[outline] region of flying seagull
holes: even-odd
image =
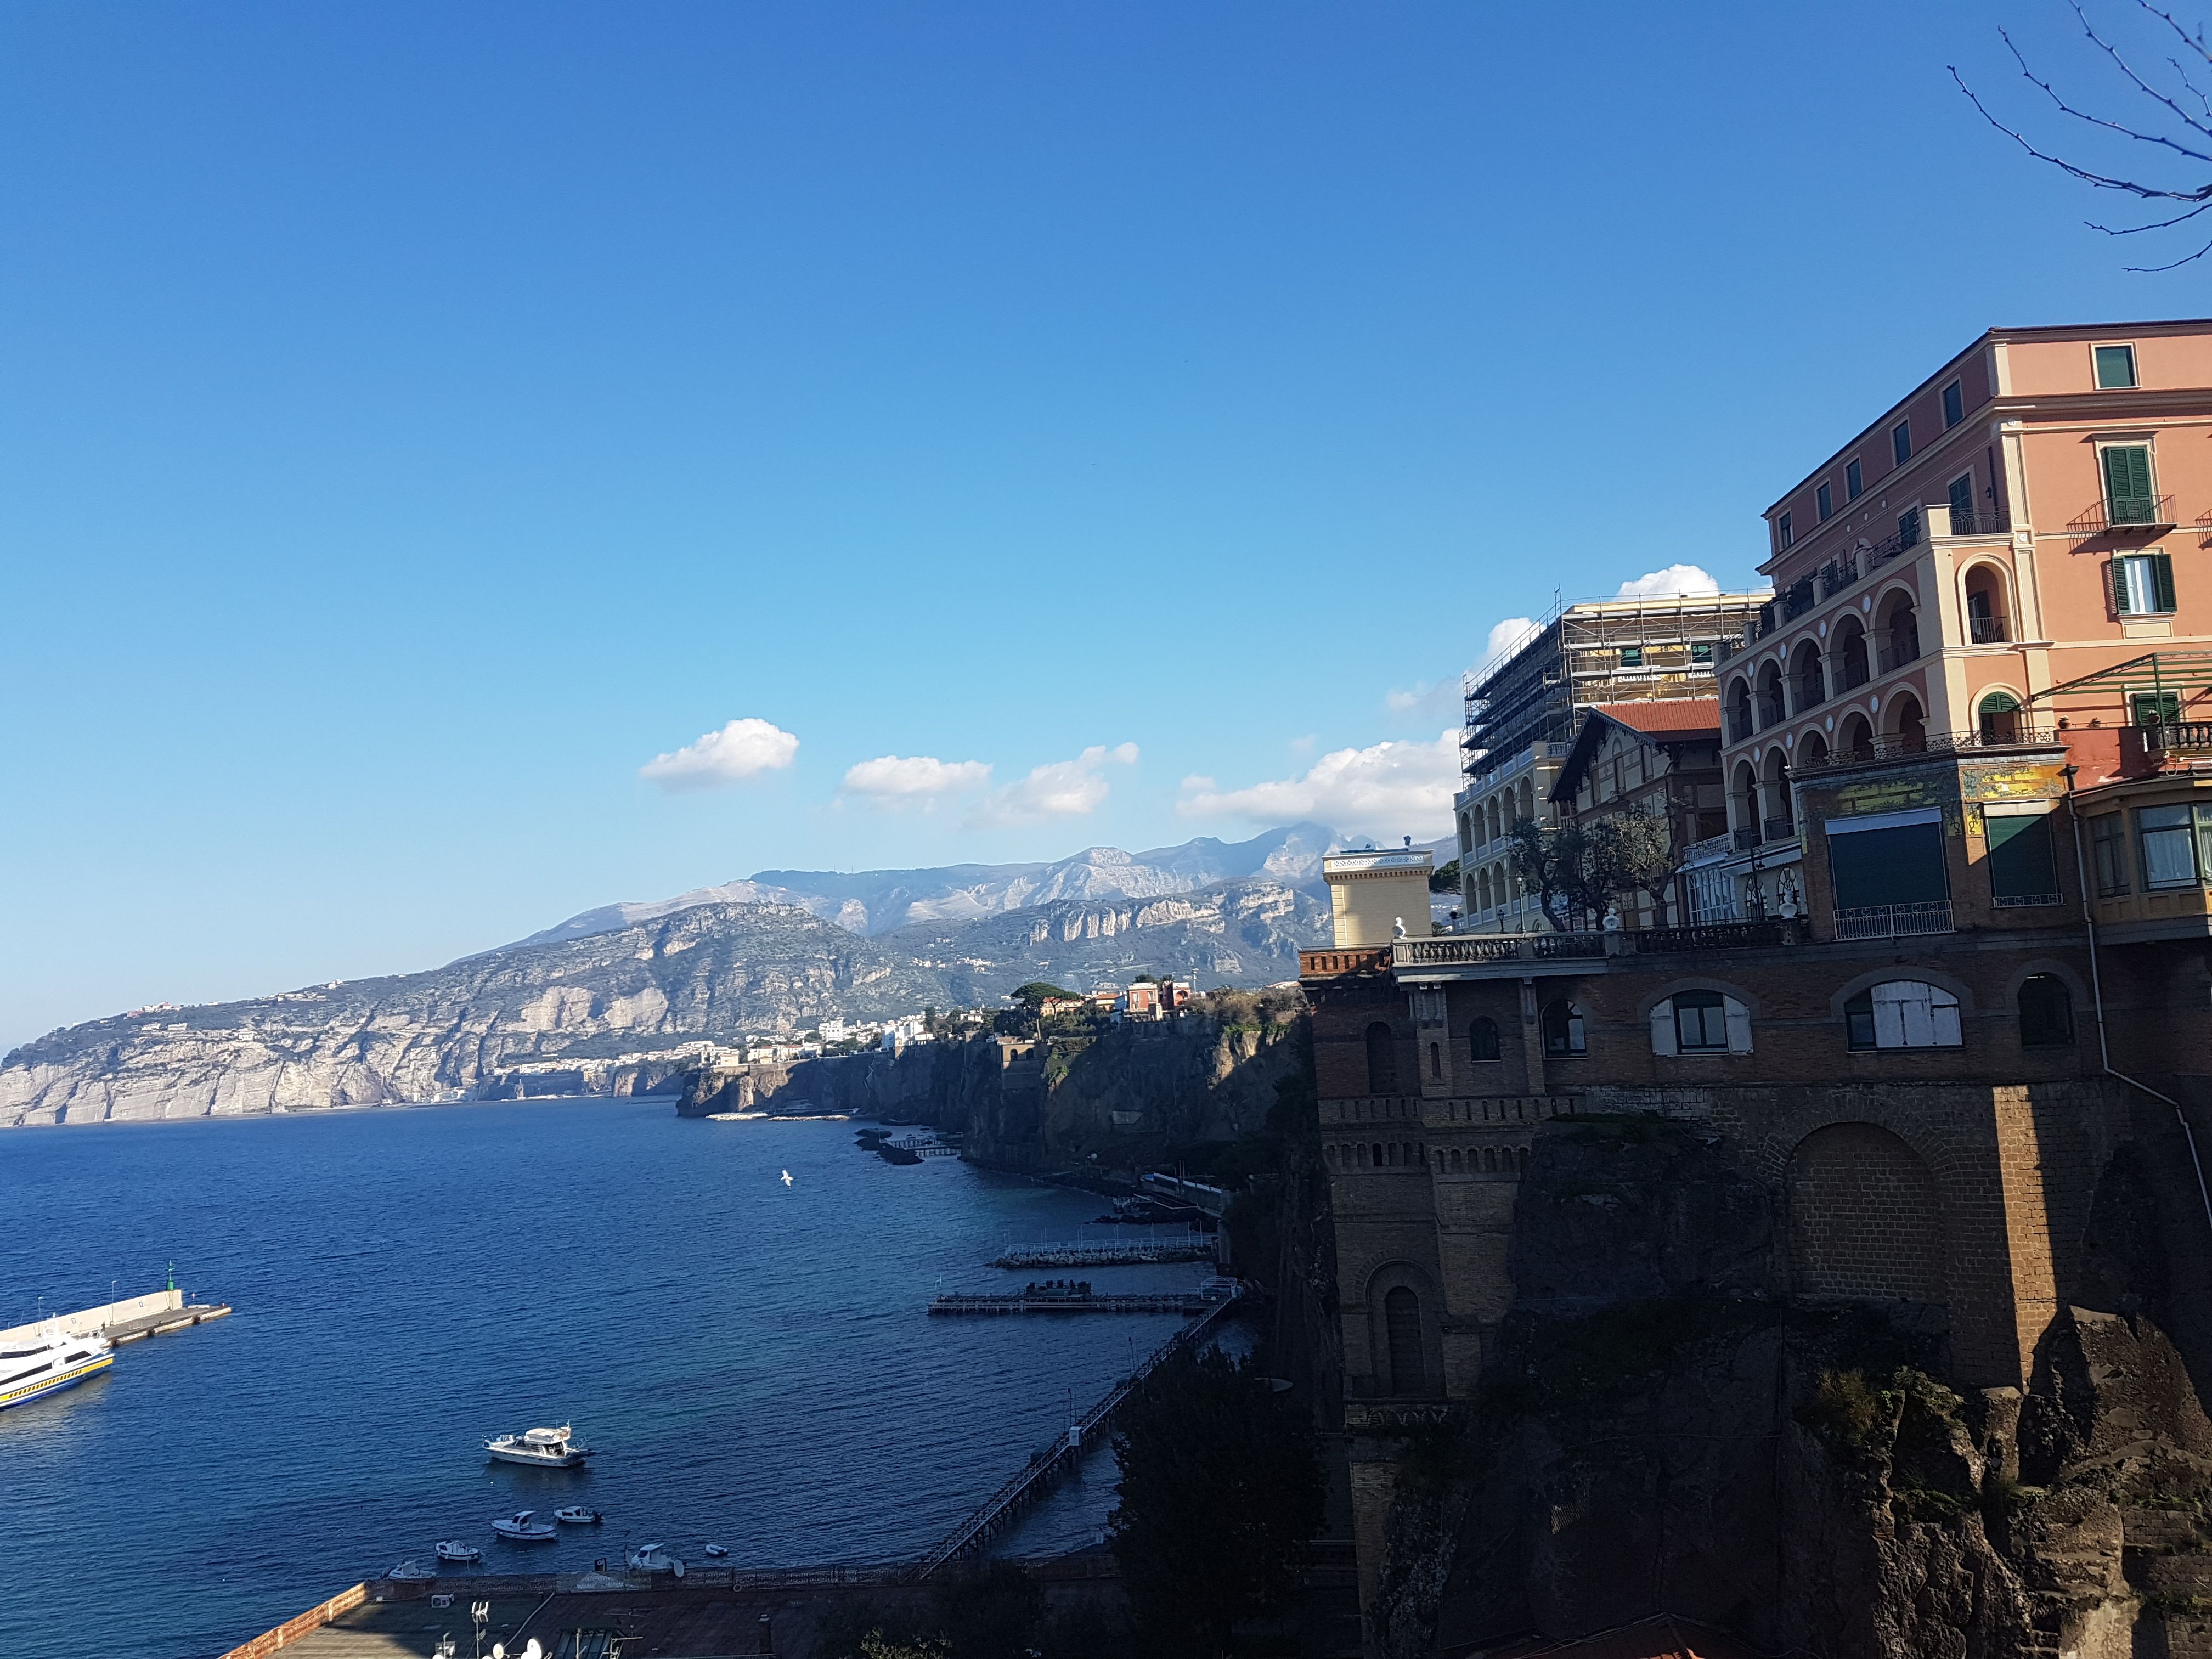
[[[781,1177],[784,1184],[788,1188],[793,1185],[793,1176],[787,1169],[782,1170]]]

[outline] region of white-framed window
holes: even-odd
[[[1650,1017],[1654,1054],[1664,1056],[1751,1053],[1752,1039],[1748,1008],[1738,1000],[1719,992],[1701,989],[1679,992],[1654,1006]]]
[[[2177,610],[2171,556],[2162,551],[2154,551],[2116,556],[2111,561],[2112,596],[2115,613],[2122,617],[2166,615]]]
[[[2135,389],[2138,385],[2135,347],[2127,343],[2094,344],[2093,351],[2094,384],[2098,389]]]

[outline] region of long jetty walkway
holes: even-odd
[[[1172,1355],[1197,1341],[1237,1306],[1239,1298],[1233,1297],[1215,1301],[1123,1378],[1071,1429],[1031,1458],[1029,1466],[1012,1478],[919,1560],[909,1572],[909,1582],[925,1581],[951,1563],[983,1550],[1077,1466],[1091,1441],[1108,1428],[1148,1377]]]
[[[1189,1231],[1179,1231],[1165,1237],[1149,1237],[1141,1240],[1094,1243],[1040,1243],[1010,1247],[990,1264],[1000,1267],[1076,1267],[1120,1265],[1168,1264],[1210,1261],[1217,1249],[1212,1236]]]
[[[930,1315],[967,1316],[1102,1313],[1132,1314],[1176,1313],[1188,1316],[1203,1313],[1223,1303],[1222,1296],[1199,1291],[1106,1294],[944,1293],[933,1297],[927,1309]]]

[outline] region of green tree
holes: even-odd
[[[1153,1651],[1170,1659],[1212,1659],[1234,1651],[1237,1623],[1278,1607],[1297,1589],[1299,1552],[1323,1523],[1324,1492],[1314,1434],[1304,1413],[1251,1369],[1210,1349],[1202,1354],[1180,1353],[1161,1366],[1132,1402],[1113,1448],[1122,1474],[1109,1530],[1133,1613]]]
[[[1013,999],[1034,1013],[1045,1000],[1073,999],[1077,994],[1048,981],[1038,981],[1024,983],[1012,993]]]
[[[1443,893],[1455,893],[1459,890],[1461,876],[1461,864],[1456,858],[1435,869],[1428,881],[1431,891]]]
[[[1546,830],[1531,818],[1516,819],[1510,830],[1512,864],[1525,888],[1536,893],[1542,912],[1558,932],[1568,932],[1574,911],[1582,905],[1585,884],[1587,850],[1581,830],[1571,824],[1555,830]]]

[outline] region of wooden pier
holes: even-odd
[[[951,1563],[983,1550],[1079,1464],[1085,1450],[1107,1430],[1135,1393],[1162,1364],[1212,1329],[1239,1302],[1232,1296],[1216,1300],[1121,1380],[1074,1425],[1032,1457],[1027,1467],[1012,1478],[919,1560],[908,1575],[908,1582],[924,1582]]]
[[[965,1316],[1103,1313],[1200,1315],[1226,1303],[1224,1296],[1200,1291],[1109,1294],[1036,1295],[1029,1293],[943,1293],[933,1298],[927,1308],[930,1315]]]
[[[1217,1246],[1212,1236],[1194,1231],[1179,1231],[1165,1237],[1152,1237],[1139,1240],[1106,1243],[1080,1242],[1012,1246],[990,1264],[1000,1267],[1043,1267],[1068,1268],[1117,1265],[1167,1264],[1212,1261]]]

